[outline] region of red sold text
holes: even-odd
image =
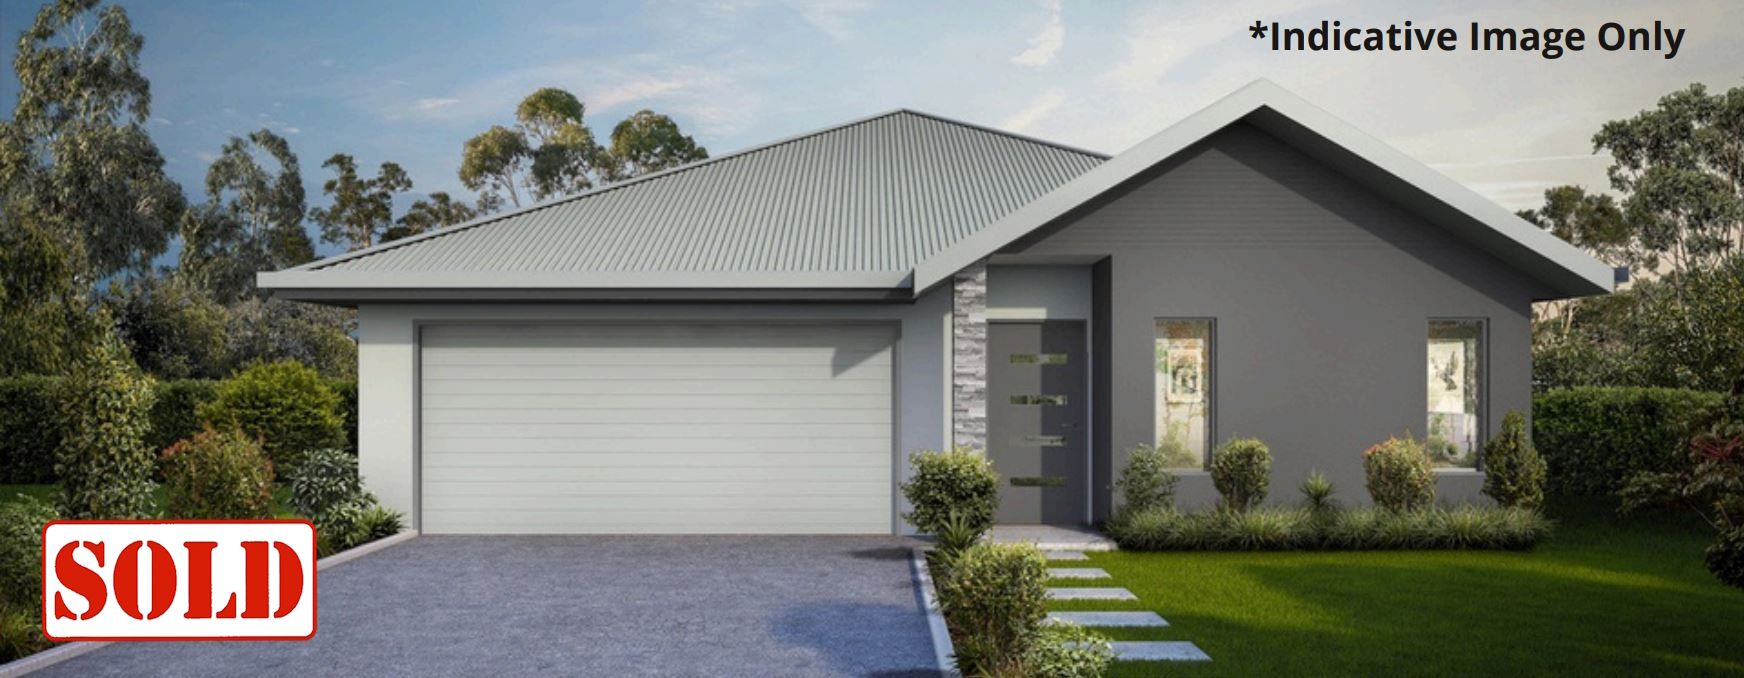
[[[43,631],[54,641],[79,640],[308,639],[315,633],[316,552],[314,527],[308,521],[55,521],[43,529]]]

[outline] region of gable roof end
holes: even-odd
[[[1067,214],[1079,206],[1119,186],[1237,121],[1253,124],[1475,244],[1546,285],[1558,295],[1579,297],[1613,291],[1614,269],[1449,178],[1263,78],[1248,85],[1022,207],[916,266],[913,285],[916,295],[950,278],[955,272]]]

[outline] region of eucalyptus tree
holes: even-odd
[[[333,199],[331,206],[310,210],[311,219],[321,226],[324,241],[344,245],[349,252],[372,246],[393,223],[393,199],[396,194],[411,190],[413,183],[409,176],[396,162],[382,162],[376,177],[363,177],[358,174],[356,162],[349,154],[337,153],[322,164],[336,175],[324,183],[322,191]]]
[[[205,180],[207,202],[187,212],[180,227],[183,244],[177,274],[226,303],[255,293],[254,276],[257,271],[278,270],[314,259],[313,245],[304,227],[306,203],[298,159],[285,139],[264,128],[244,137],[231,137],[209,167]],[[275,166],[270,170],[262,164],[262,155]]]
[[[619,180],[668,169],[707,158],[707,150],[681,131],[677,124],[668,116],[644,109],[620,122],[613,130],[608,155],[610,161],[602,168],[611,180]]]
[[[383,232],[380,242],[387,242],[468,221],[479,215],[479,211],[463,202],[455,201],[447,192],[432,192],[424,199],[415,201],[393,226]]]

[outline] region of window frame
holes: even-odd
[[[1491,353],[1490,342],[1490,318],[1486,316],[1428,316],[1425,321],[1424,367],[1427,368],[1429,331],[1434,323],[1476,323],[1478,345],[1475,353],[1480,363],[1475,378],[1478,394],[1474,415],[1477,420],[1475,429],[1472,456],[1474,461],[1472,466],[1437,466],[1432,469],[1436,473],[1462,473],[1480,472],[1484,470],[1483,446],[1489,439],[1491,395],[1490,372]],[[1428,403],[1426,398],[1423,411],[1424,437],[1428,439]],[[1427,384],[1425,384],[1425,393],[1427,398]]]
[[[1157,374],[1155,354],[1159,325],[1165,323],[1204,323],[1206,328],[1205,338],[1206,346],[1204,362],[1208,373],[1204,379],[1204,397],[1205,415],[1203,451],[1200,456],[1200,464],[1196,467],[1181,467],[1170,470],[1179,472],[1196,473],[1208,473],[1211,457],[1216,445],[1218,382],[1218,335],[1216,316],[1189,315],[1185,316],[1156,316],[1152,318],[1149,346],[1151,369],[1149,393],[1151,398],[1150,416],[1151,422],[1150,444],[1161,442],[1157,425],[1158,408],[1165,403],[1158,402]]]

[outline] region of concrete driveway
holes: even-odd
[[[910,579],[909,542],[896,537],[421,537],[319,574],[318,633],[309,642],[118,643],[48,668],[43,676],[246,675],[482,675],[937,676],[926,620]]]

